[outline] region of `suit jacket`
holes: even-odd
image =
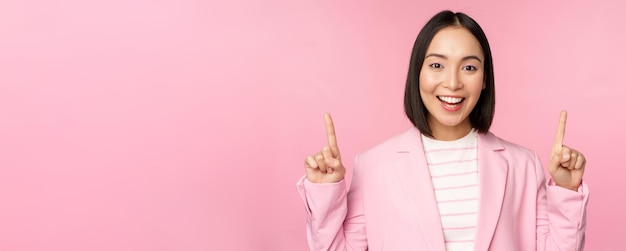
[[[349,192],[344,181],[330,184],[313,184],[304,177],[296,184],[307,211],[307,237],[310,250],[421,250],[444,251],[445,245],[440,217],[419,131],[414,127],[356,156],[353,177]],[[589,193],[586,184],[581,184],[578,192],[559,187],[546,180],[541,163],[535,152],[487,133],[478,135],[479,212],[474,246],[474,250],[583,250],[586,208]]]

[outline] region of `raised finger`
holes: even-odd
[[[326,130],[328,145],[330,148],[333,157],[339,157],[340,155],[335,132],[333,121],[331,116],[329,113],[325,113],[325,118]]]
[[[562,148],[564,136],[565,136],[565,132],[567,117],[567,113],[564,109],[560,114],[559,122],[557,128],[553,145],[553,152],[558,153],[561,148]]]
[[[324,146],[326,147],[323,147],[321,152],[325,160],[327,165],[330,165],[329,160],[330,162],[333,158],[333,156],[329,147],[328,146]]]

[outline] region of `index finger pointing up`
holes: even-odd
[[[559,154],[560,152],[561,147],[562,148],[566,125],[567,116],[567,112],[564,110],[560,112],[560,117],[557,129],[553,146],[553,151],[558,151]]]
[[[327,136],[328,144],[334,158],[335,157],[339,157],[339,149],[337,143],[335,131],[334,126],[332,119],[332,118],[329,113],[325,113],[326,132]]]

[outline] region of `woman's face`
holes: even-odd
[[[477,39],[465,28],[458,26],[450,26],[439,31],[432,40],[427,50],[420,74],[420,94],[423,102],[428,111],[427,120],[434,137],[443,140],[453,140],[465,136],[472,128],[469,118],[469,115],[475,106],[484,87],[484,55]]]

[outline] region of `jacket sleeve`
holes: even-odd
[[[307,217],[307,222],[306,229],[308,245],[310,250],[321,250],[362,251],[367,250],[367,242],[365,228],[365,223],[361,185],[362,184],[357,173],[358,159],[358,155],[355,161],[355,169],[351,186],[350,191],[347,191],[345,180],[336,183],[324,184],[316,184],[309,181],[304,176],[299,180],[296,185],[301,198],[305,206]]]
[[[583,181],[577,191],[572,191],[555,185],[551,178],[546,180],[541,164],[537,156],[535,154],[535,163],[538,183],[537,206],[537,250],[543,251],[570,250],[583,250],[585,239],[586,217],[586,209],[589,195],[589,191],[587,186]]]

